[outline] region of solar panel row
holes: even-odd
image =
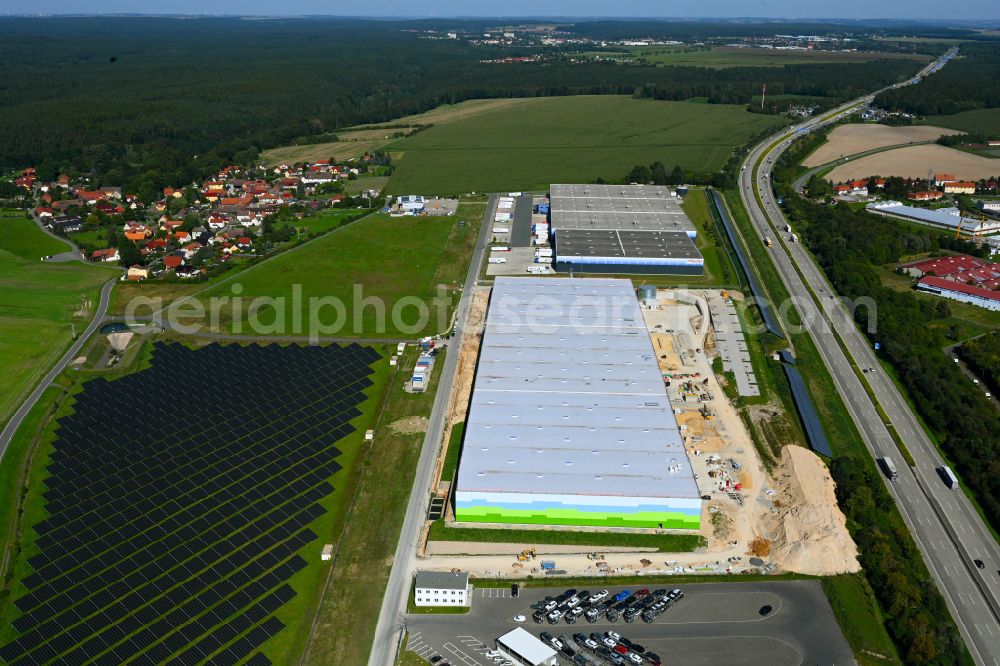
[[[157,343],[149,369],[112,381],[93,379],[76,398],[74,413],[60,420],[45,482],[48,517],[34,526],[41,553],[29,560],[35,571],[23,581],[30,591],[15,602],[24,613],[13,625],[22,635],[0,649],[0,659],[19,664],[79,664],[162,663],[174,656],[174,663],[271,664],[263,654],[251,654],[284,626],[271,614],[295,594],[285,582],[307,563],[294,553],[317,537],[307,526],[326,510],[317,502],[334,490],[325,480],[338,470],[336,442],[352,432],[378,352],[358,345],[327,347],[209,345],[196,351],[175,343]]]

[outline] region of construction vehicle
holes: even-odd
[[[529,548],[524,550],[519,554],[517,556],[518,561],[522,562],[527,561],[536,557],[536,548]]]
[[[605,560],[605,556],[604,554],[594,553],[590,553],[586,556],[588,560]]]
[[[703,406],[699,411],[705,420],[712,420],[714,416],[711,410],[707,407]]]

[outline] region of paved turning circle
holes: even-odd
[[[33,526],[40,553],[27,560],[34,571],[20,582],[28,590],[14,602],[22,614],[13,624],[21,636],[0,649],[0,658],[9,663],[108,664],[234,664],[250,657],[248,664],[262,666],[271,662],[256,650],[285,626],[272,613],[297,594],[286,582],[308,564],[297,552],[318,537],[307,526],[327,511],[318,503],[335,490],[326,480],[339,469],[337,442],[352,432],[379,353],[358,345],[320,347],[210,345],[195,351],[179,344],[156,343],[150,368],[110,382],[100,378],[86,382],[74,405],[75,413],[60,419],[43,495],[48,517]]]

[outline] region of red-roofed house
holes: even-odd
[[[940,199],[944,197],[944,193],[937,190],[932,190],[930,191],[920,191],[914,192],[909,195],[909,199],[916,201],[931,201]]]
[[[184,259],[182,256],[172,254],[164,257],[164,265],[166,269],[175,269],[183,265]]]
[[[976,190],[976,183],[967,181],[956,181],[944,185],[944,192],[952,194],[974,194]]]
[[[936,186],[940,186],[957,180],[954,174],[942,173],[935,173],[933,179],[933,181]]]
[[[91,256],[94,261],[109,262],[119,261],[120,257],[118,250],[115,248],[108,248],[94,251]]]

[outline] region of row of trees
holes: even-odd
[[[844,456],[831,461],[830,470],[835,481],[838,502],[847,519],[850,532],[858,548],[860,561],[886,618],[887,629],[898,646],[905,664],[966,664],[967,653],[943,599],[930,576],[906,526],[894,508],[893,500],[872,465],[863,463],[854,457]]]

